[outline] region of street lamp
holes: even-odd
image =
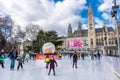
[[[108,54],[107,51],[107,36],[103,36],[102,39],[102,44],[104,47],[104,53]]]
[[[118,28],[119,30],[118,26],[117,13],[117,12],[119,8],[120,7],[116,4],[116,0],[113,1],[114,5],[115,6],[112,6],[111,14],[113,18],[114,17],[115,17],[116,25],[116,30],[117,36],[116,34],[117,38],[118,48],[118,53],[120,58],[120,49],[119,36],[119,32]]]

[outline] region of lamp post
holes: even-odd
[[[108,54],[107,47],[107,32],[105,28],[103,28],[103,33],[102,40],[102,44],[104,47],[104,55],[107,54]]]
[[[105,55],[107,51],[106,52],[106,48],[105,45],[106,46],[105,42],[106,44],[105,37],[104,35],[102,38],[102,44],[104,47],[103,48],[103,54]]]
[[[116,25],[116,34],[118,46],[118,52],[120,58],[120,49],[119,36],[119,32],[118,28],[119,30],[118,26],[117,13],[117,12],[119,8],[120,7],[116,4],[116,0],[113,1],[114,5],[115,6],[112,6],[111,14],[113,18],[114,17],[115,17]]]

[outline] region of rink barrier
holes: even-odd
[[[120,75],[117,71],[116,72],[112,66],[111,68],[111,66],[105,59],[104,57],[104,60],[107,65],[114,74],[120,79]]]
[[[36,60],[44,60],[46,57],[46,55],[41,55],[37,54],[36,56]],[[54,57],[54,59],[59,59],[59,55],[49,55],[50,58]]]

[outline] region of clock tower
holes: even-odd
[[[93,6],[89,5],[88,12],[88,44],[89,48],[96,48],[96,35],[94,23],[94,18],[93,14],[92,7]]]

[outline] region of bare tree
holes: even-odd
[[[37,33],[38,33],[40,29],[39,25],[34,24],[30,24],[26,26],[26,31],[27,35],[26,36],[32,41],[36,39]]]
[[[12,30],[14,22],[13,21],[10,17],[2,16],[0,16],[0,35],[1,33],[0,38],[0,45],[1,45],[3,49],[4,47],[7,51],[7,48],[6,48],[8,45],[8,40],[10,39],[8,39],[11,35]],[[2,35],[2,36],[1,37],[1,35]]]
[[[11,35],[12,29],[14,26],[14,22],[11,18],[7,17],[2,17],[4,18],[0,18],[0,23],[1,23],[0,27],[0,31],[1,31],[4,37],[4,39],[8,41],[8,39]]]
[[[31,42],[32,40],[32,51],[33,49],[33,41],[36,40],[36,37],[40,29],[39,25],[34,24],[30,24],[26,26],[26,38],[30,40]]]

